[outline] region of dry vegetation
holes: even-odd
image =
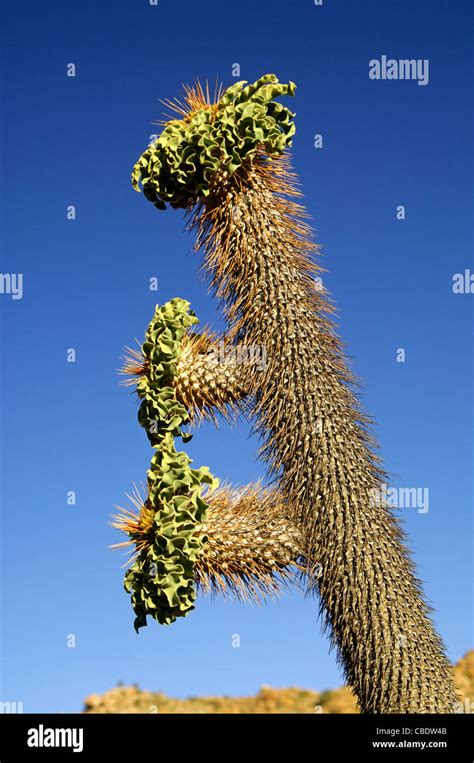
[[[142,690],[135,686],[118,686],[101,695],[93,694],[86,698],[84,712],[89,713],[198,713],[230,714],[251,713],[292,713],[305,714],[323,713],[340,714],[357,712],[355,699],[351,691],[346,687],[319,692],[295,688],[277,689],[264,686],[255,696],[243,697],[192,697],[182,700],[169,697],[162,693]],[[468,711],[472,702],[471,712],[474,712],[474,650],[470,650],[455,666],[455,677],[460,699],[464,704],[464,712]]]

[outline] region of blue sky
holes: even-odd
[[[122,347],[142,337],[156,305],[178,295],[189,300],[202,321],[223,327],[179,211],[159,212],[131,189],[130,173],[163,111],[158,99],[176,96],[181,84],[197,77],[232,84],[232,64],[240,63],[242,79],[252,81],[268,71],[297,84],[296,96],[288,105],[297,113],[293,157],[322,250],[326,285],[337,300],[340,328],[357,374],[365,381],[363,404],[375,417],[385,462],[397,486],[429,487],[429,511],[400,510],[438,627],[454,661],[472,646],[472,294],[453,294],[452,275],[471,267],[472,99],[468,88],[470,4],[414,0],[322,3],[242,0],[237,4],[160,0],[156,7],[143,0],[40,4],[28,0],[9,9],[4,29],[3,154],[2,273],[23,273],[23,299],[0,293],[3,343],[2,494],[2,701],[23,701],[25,711],[80,711],[85,696],[111,688],[120,680],[174,695],[252,694],[263,684],[321,689],[339,685],[343,679],[317,618],[317,603],[296,591],[261,609],[202,597],[192,615],[167,628],[152,622],[136,636],[129,599],[122,588],[122,557],[107,546],[120,538],[108,525],[109,515],[131,485],[144,479],[151,452],[136,419],[136,403],[116,382]],[[244,424],[237,429],[205,425],[187,447],[197,465],[209,465],[213,473],[240,485],[262,475],[264,468],[254,460],[257,444]],[[382,57],[429,59],[429,83],[369,80],[369,60]],[[66,220],[66,206],[76,205],[76,221]],[[147,289],[152,276],[159,278],[158,294]],[[76,78],[66,77],[67,63],[76,63]],[[76,491],[77,505],[67,505],[67,491]],[[395,218],[398,204],[406,207],[406,220]],[[314,134],[323,134],[323,149],[314,148]],[[76,363],[67,363],[67,348],[76,349]],[[405,363],[396,362],[397,348],[405,349]],[[232,648],[232,635],[240,634],[241,648]],[[75,635],[75,648],[67,647],[68,634]]]

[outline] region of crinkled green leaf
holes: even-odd
[[[150,615],[160,623],[169,624],[193,610],[196,596],[194,585],[194,566],[208,537],[195,532],[203,522],[208,505],[201,497],[204,484],[217,485],[218,481],[211,475],[207,467],[191,469],[191,460],[187,454],[176,450],[174,437],[182,437],[184,442],[191,437],[180,428],[188,422],[188,411],[176,400],[172,380],[176,374],[185,330],[199,322],[186,301],[176,298],[161,306],[157,306],[142,346],[147,372],[137,382],[137,393],[141,400],[138,418],[155,450],[147,475],[149,504],[155,509],[154,521],[155,533],[154,543],[142,551],[125,574],[124,587],[131,595],[132,605],[136,616],[134,625],[136,630],[146,625],[146,616]]]
[[[195,196],[209,194],[213,175],[219,170],[225,170],[232,175],[261,144],[270,155],[281,154],[290,143],[295,130],[292,111],[272,99],[284,95],[294,95],[295,83],[282,84],[274,74],[267,74],[249,86],[244,80],[234,84],[224,92],[216,107],[203,108],[193,112],[188,120],[172,120],[166,124],[160,136],[143,153],[133,168],[132,183],[135,190],[140,191],[140,182],[145,196],[160,208],[165,208],[167,201],[174,207],[186,207]]]

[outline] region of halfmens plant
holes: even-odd
[[[263,562],[268,561],[271,580],[277,572],[292,576],[302,565],[309,590],[319,596],[322,615],[347,679],[364,713],[451,712],[456,701],[449,662],[434,627],[399,523],[385,504],[372,498],[387,479],[377,454],[369,418],[361,412],[355,391],[356,382],[348,368],[332,317],[334,310],[326,292],[316,288],[314,278],[321,272],[315,258],[317,253],[287,154],[294,132],[293,113],[273,99],[295,93],[295,84],[282,84],[271,74],[250,85],[239,81],[212,101],[200,85],[186,89],[184,103],[176,104],[177,116],[166,123],[161,135],[140,157],[133,171],[133,183],[157,208],[185,208],[216,297],[223,303],[229,330],[223,338],[187,335],[179,359],[172,362],[172,401],[195,420],[222,410],[246,412],[256,422],[255,429],[263,443],[260,453],[279,488],[247,487],[236,502],[229,499],[228,487],[219,495],[213,484],[200,511],[198,482],[180,485],[180,500],[195,498],[193,520],[202,525],[201,547],[192,558],[195,583],[225,589],[225,563],[240,594],[247,586],[251,594],[265,576]],[[216,363],[205,350],[218,341],[237,347],[266,347],[266,364],[257,369],[254,364]],[[143,577],[134,577],[132,587],[140,618],[157,595]],[[246,567],[241,544],[247,518],[253,528],[269,526],[268,544],[258,529],[248,547],[253,567]],[[159,533],[162,482],[151,483],[155,488],[150,505],[156,513],[154,532]],[[202,561],[215,532],[214,549],[207,557],[214,565],[211,571]],[[246,581],[254,570],[253,586]],[[144,422],[150,417],[146,401]],[[169,430],[163,438],[169,448]]]

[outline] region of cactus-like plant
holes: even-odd
[[[193,584],[250,595],[276,590],[279,578],[303,571],[310,589],[319,594],[323,617],[362,712],[451,712],[455,701],[451,671],[441,640],[435,631],[400,526],[388,507],[376,497],[385,478],[370,430],[370,421],[361,411],[331,314],[333,310],[326,291],[316,289],[314,277],[320,270],[314,260],[315,248],[287,155],[294,129],[293,114],[274,97],[294,94],[295,84],[282,85],[274,75],[266,75],[250,86],[240,81],[212,100],[200,85],[186,89],[184,103],[176,103],[177,114],[138,160],[133,171],[133,185],[161,210],[167,205],[188,210],[215,294],[223,302],[229,329],[224,338],[190,333],[188,317],[156,351],[154,329],[149,330],[141,358],[129,361],[127,370],[138,377],[138,392],[144,399],[141,423],[147,426],[159,407],[159,435],[149,435],[156,452],[149,478],[148,497],[138,516],[117,522],[127,532],[139,555],[126,578],[140,625],[148,612],[165,622],[190,610],[194,594]],[[250,486],[237,494],[229,488],[202,491],[202,481],[212,481],[207,472],[191,471],[187,460],[171,449],[171,439],[186,421],[234,408],[252,416],[263,445],[261,452],[279,489]],[[182,566],[182,580],[166,586],[167,558],[173,571]],[[152,578],[145,571],[150,557],[161,560],[160,574]],[[265,363],[257,365],[248,348],[265,348]],[[174,517],[185,515],[182,532],[168,512]],[[219,358],[215,350],[219,344],[229,351]],[[163,363],[163,346],[173,357]]]

